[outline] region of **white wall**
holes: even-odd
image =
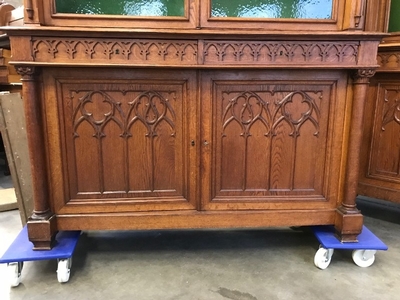
[[[23,5],[23,0],[5,0],[4,2],[8,3],[14,6],[15,7],[17,7]]]

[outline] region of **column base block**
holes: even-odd
[[[362,231],[363,223],[363,216],[358,209],[352,210],[347,210],[342,207],[339,207],[336,212],[335,225],[335,231],[336,235],[341,242],[358,242],[357,237]]]
[[[29,240],[33,243],[33,250],[51,250],[53,246],[54,239],[57,232],[56,218],[55,214],[50,216],[43,219],[37,219],[29,218],[27,223],[28,235]]]

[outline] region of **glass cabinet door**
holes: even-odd
[[[339,22],[338,18],[343,12],[343,8],[344,1],[334,0],[208,0],[206,8],[202,6],[202,24],[213,27],[252,28],[259,28],[275,30],[298,29],[305,27],[304,29],[316,30],[337,30]]]
[[[207,28],[241,30],[242,29],[283,30],[337,31],[341,29],[346,1],[342,0],[42,0],[45,25],[64,26],[106,27],[129,28],[150,28],[183,29]]]
[[[332,0],[249,0],[211,0],[211,17],[223,17],[246,18],[276,18],[299,19],[331,19],[332,15]]]
[[[51,14],[46,13],[45,16],[46,25],[102,27],[135,28],[194,28],[196,11],[198,11],[194,4],[198,0],[44,0],[44,11],[50,11]]]
[[[400,32],[400,16],[399,18],[400,10],[400,1],[392,0],[391,2],[390,13],[389,22],[389,26],[388,31],[391,32]]]
[[[104,0],[55,0],[55,9],[56,13],[88,14],[91,15],[115,15],[132,16],[155,17],[185,17],[185,0],[120,0],[116,1]]]

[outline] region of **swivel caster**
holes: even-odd
[[[331,261],[332,256],[334,252],[334,249],[326,249],[320,246],[314,257],[314,263],[317,268],[322,269],[322,270],[327,268],[329,265]]]
[[[371,266],[374,262],[375,260],[375,256],[376,250],[354,250],[352,253],[352,257],[355,264],[360,267],[367,267]]]
[[[23,266],[23,262],[11,262],[13,263],[8,263],[7,270],[8,270],[9,282],[11,287],[16,287],[20,284],[21,280],[21,274]]]
[[[60,283],[64,283],[69,281],[70,275],[70,271],[72,263],[72,258],[67,258],[69,259],[59,259],[58,262],[57,274],[57,278]]]

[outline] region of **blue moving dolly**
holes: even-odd
[[[355,264],[361,267],[369,267],[374,263],[376,250],[387,250],[388,248],[385,244],[370,231],[367,227],[363,226],[361,234],[357,236],[358,242],[342,243],[336,238],[333,226],[316,226],[311,228],[321,245],[314,258],[314,262],[315,266],[321,269],[326,269],[329,265],[335,249],[346,249],[353,250],[352,257]]]
[[[32,250],[33,245],[28,238],[27,227],[25,226],[20,232],[16,238],[4,254],[0,259],[0,263],[7,263],[8,265],[9,278],[11,286],[18,286],[21,281],[21,273],[24,261],[31,261],[55,259],[58,259],[57,278],[60,283],[68,282],[70,275],[70,270],[72,262],[72,255],[76,247],[80,235],[80,231],[61,231],[56,235],[53,248],[50,250]]]

